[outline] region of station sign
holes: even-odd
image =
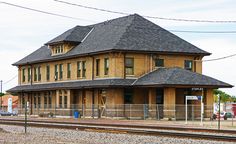
[[[186,96],[186,100],[201,100],[202,96]]]
[[[192,91],[202,91],[204,89],[202,88],[192,88]]]

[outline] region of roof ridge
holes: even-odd
[[[174,67],[170,68],[165,68],[170,70],[173,69],[173,70],[166,80],[164,81],[167,82],[168,82],[173,75],[176,70],[176,68],[180,69],[178,68],[182,69],[179,67]]]
[[[117,45],[121,40],[127,31],[129,26],[131,26],[134,21],[135,18],[137,14],[132,14],[134,15],[130,15],[125,18],[132,17],[132,19],[130,23],[126,26],[125,25],[125,30],[119,38],[119,39],[116,43],[113,48],[115,48]]]
[[[157,68],[159,69],[152,70],[147,73],[146,73],[142,75],[134,81],[131,85],[134,85],[140,78],[145,77],[145,76],[155,72],[156,71],[160,69],[165,69],[163,68]]]

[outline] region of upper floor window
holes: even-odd
[[[37,69],[38,68],[34,67],[34,81],[37,81]]]
[[[108,75],[109,71],[109,58],[105,58],[104,61],[104,75]]]
[[[86,61],[82,61],[82,77],[86,77]]]
[[[59,78],[60,80],[63,79],[63,64],[60,64],[59,67]]]
[[[23,68],[22,71],[22,81],[25,82],[25,68]]]
[[[58,80],[58,65],[56,63],[55,68],[54,79],[57,80]]]
[[[185,69],[188,70],[192,70],[193,66],[193,61],[191,60],[185,60],[184,65]]]
[[[55,45],[54,51],[55,49],[55,54],[59,54],[63,53],[64,49],[63,51],[64,48],[63,45],[57,45],[56,47]]]
[[[46,79],[47,81],[50,80],[50,66],[48,64],[46,67]]]
[[[34,81],[41,81],[41,68],[39,65],[38,67],[34,67]]]
[[[100,59],[96,59],[96,76],[99,76],[100,74]]]
[[[158,59],[160,58],[156,59],[155,60],[155,67],[164,67],[164,59]]]
[[[134,58],[125,58],[125,71],[126,75],[133,75],[134,73]]]
[[[68,63],[67,66],[67,78],[71,78],[71,63]]]
[[[80,61],[78,62],[77,63],[77,77],[81,77],[81,61]]]
[[[31,81],[31,68],[29,66],[28,71],[28,82]]]
[[[38,70],[38,81],[41,81],[41,67],[39,65]]]

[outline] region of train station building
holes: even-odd
[[[26,102],[29,102],[30,114],[35,115],[45,112],[51,112],[57,115],[63,115],[72,116],[74,110],[78,110],[83,117],[125,117],[166,118],[182,119],[185,115],[184,106],[186,103],[186,96],[202,96],[204,105],[204,116],[210,118],[214,101],[213,96],[213,89],[222,88],[230,88],[234,86],[203,74],[202,73],[202,58],[211,54],[195,46],[137,14],[135,14],[92,25],[84,26],[77,26],[65,32],[48,42],[43,46],[27,56],[12,65],[18,66],[18,85],[7,91],[19,95],[19,108],[24,109]],[[189,101],[189,104],[194,105],[195,109],[199,109],[200,101]]]

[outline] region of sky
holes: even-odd
[[[79,18],[77,19],[72,19],[49,15],[18,8],[0,3],[0,80],[3,80],[3,91],[11,88],[17,85],[17,67],[12,66],[13,63],[21,59],[36,50],[50,40],[67,30],[77,25],[87,25],[96,23],[123,16],[119,14],[114,14],[87,9],[63,4],[52,0],[0,0],[1,1],[41,10],[45,11],[69,16]],[[227,21],[232,20],[236,20],[236,1],[232,0],[199,0],[195,1],[191,0],[147,0],[143,1],[131,0],[79,0],[64,0],[66,1],[83,5],[124,12],[132,14],[135,13],[142,15],[147,15],[161,17],[191,19],[214,20],[223,20]],[[226,34],[215,34],[183,33],[175,32],[176,35],[204,50],[213,54],[204,58],[206,60],[234,54],[236,53],[236,33]],[[187,22],[171,21],[156,19],[148,19],[151,21],[168,30],[220,31],[236,31],[236,23],[205,23]],[[203,74],[207,75],[231,84],[236,86],[236,71],[235,67],[236,57],[231,57],[231,58],[215,61],[203,63]],[[227,88],[222,90],[232,95],[236,95],[236,88]]]

